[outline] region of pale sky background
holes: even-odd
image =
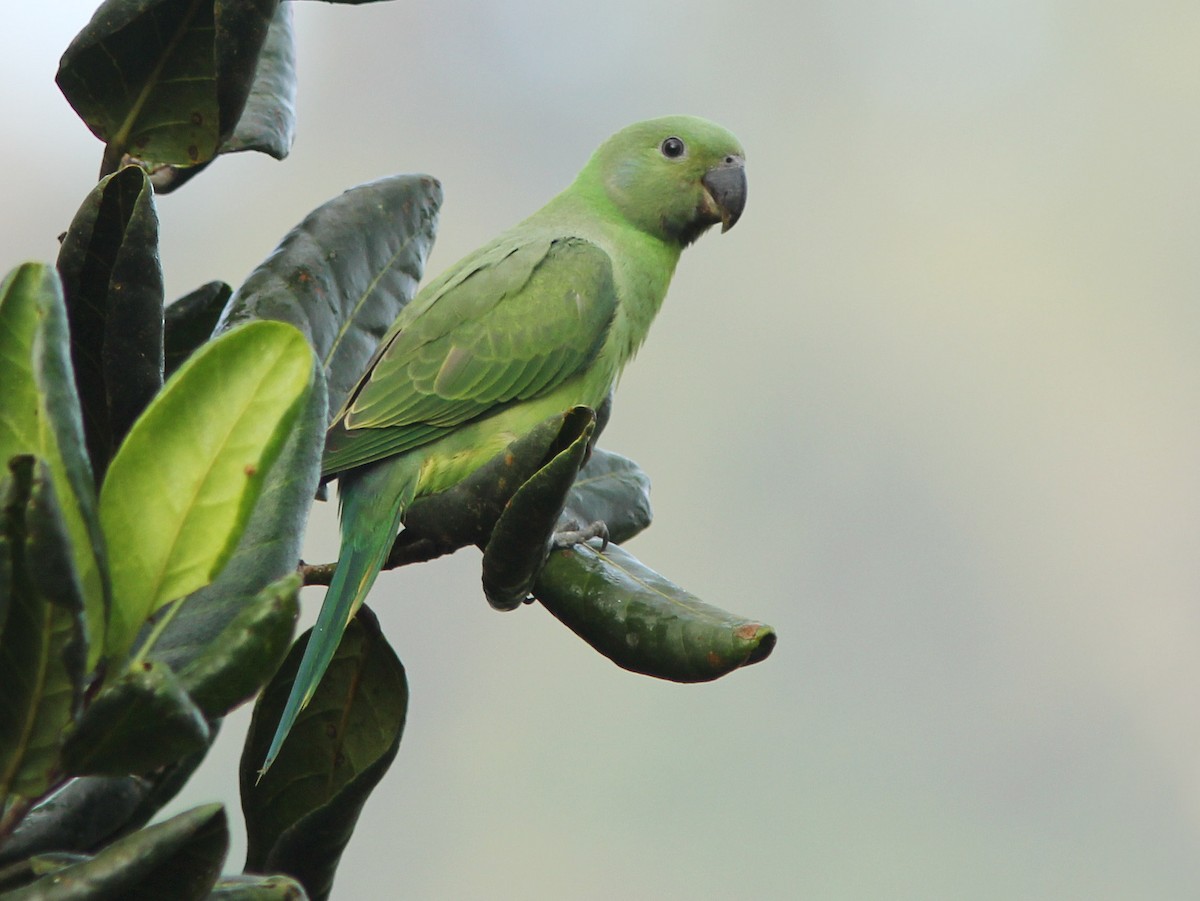
[[[568,181],[603,137],[633,120],[678,111],[708,116],[735,131],[747,149],[751,199],[739,227],[688,250],[649,343],[624,379],[603,445],[633,457],[654,477],[655,525],[629,547],[642,560],[710,602],[774,624],[780,641],[770,660],[710,685],[678,686],[628,674],[600,658],[537,606],[498,615],[482,600],[474,551],[381,577],[371,601],[408,670],[413,699],[401,754],[369,803],[340,868],[335,899],[413,899],[1188,899],[1200,896],[1200,253],[1200,6],[1194,2],[750,2],[446,3],[299,4],[299,136],[283,164],[253,153],[223,159],[159,206],[169,297],[217,277],[237,285],[304,213],[349,186],[399,171],[426,171],[442,178],[446,195],[435,272],[540,205]],[[0,268],[56,255],[56,238],[94,182],[102,151],[52,85],[59,54],[91,15],[91,1],[59,0],[7,9],[0,96]],[[171,812],[216,798],[228,802],[236,836],[227,870],[239,870],[244,849],[234,772],[247,717],[243,710]],[[331,509],[321,506],[309,531],[309,559],[336,555]],[[305,594],[307,621],[321,598]]]

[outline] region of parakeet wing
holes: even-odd
[[[403,452],[426,443],[497,406],[538,396],[587,367],[602,345],[617,305],[611,259],[603,249],[578,237],[495,244],[464,265],[402,315],[377,352],[369,369],[329,432],[323,469],[329,474]]]

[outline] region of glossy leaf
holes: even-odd
[[[247,872],[281,872],[298,878],[313,899],[327,897],[340,855],[350,837],[363,803],[397,754],[409,696],[403,668],[383,636],[373,613],[364,605],[348,627],[329,668],[270,770],[259,779],[259,769],[289,693],[309,633],[301,637],[258,701],[242,756],[240,773],[243,809],[248,831]]]
[[[212,281],[189,293],[167,306],[164,312],[164,372],[168,377],[203,344],[211,338],[221,313],[232,292],[230,286],[220,281]]]
[[[93,857],[54,871],[30,884],[5,895],[6,901],[88,901],[101,898],[119,898],[123,901],[196,901],[207,897],[217,879],[228,847],[229,837],[225,813],[220,804],[209,804],[183,813],[120,839]]]
[[[285,159],[294,140],[296,86],[295,45],[291,3],[280,3],[275,12],[258,58],[250,93],[240,117],[221,147],[223,153],[250,150],[261,151],[279,160]]]
[[[252,319],[276,319],[296,325],[308,338],[325,368],[330,414],[339,409],[368,363],[382,336],[415,292],[434,238],[442,196],[440,184],[429,176],[399,175],[353,188],[316,209],[286,235],[278,247],[249,277],[237,291],[222,317],[221,329]]]
[[[103,543],[98,523],[92,473],[84,447],[82,420],[71,367],[67,319],[58,276],[50,266],[30,263],[17,268],[0,283],[0,438],[0,465],[16,454],[32,454],[46,461],[70,540],[75,566],[84,592],[88,645],[88,670],[95,666],[103,650],[108,593]]]
[[[222,716],[254,695],[275,672],[287,652],[299,611],[298,597],[301,581],[299,573],[294,572],[257,594],[229,620],[226,627],[179,674],[181,684],[207,718]]]
[[[70,775],[101,775],[146,774],[209,746],[210,732],[204,716],[187,694],[179,680],[165,664],[146,661],[107,685],[83,713],[63,749],[63,765]]]
[[[595,447],[589,460],[580,471],[568,496],[560,528],[575,528],[599,521],[606,523],[610,541],[620,543],[629,540],[649,526],[652,519],[649,478],[632,459]]]
[[[264,474],[278,455],[311,389],[312,355],[301,334],[281,323],[252,322],[206,345],[176,373],[137,422],[112,462],[100,496],[100,516],[113,564],[113,602],[109,630],[110,652],[123,657],[145,619],[165,604],[211,582],[234,551],[262,487]]]
[[[71,558],[71,548],[46,465],[32,457],[21,456],[11,459],[0,482],[0,552],[5,558],[5,581],[0,586],[6,609],[0,637],[0,805],[13,794],[35,799],[51,788],[58,774],[60,746],[82,701],[86,652],[82,590]]]
[[[163,280],[158,251],[158,221],[149,180],[139,167],[127,167],[101,181],[86,198],[63,239],[57,263],[67,303],[73,368],[83,414],[85,437],[97,483],[130,426],[161,387],[163,378]]]
[[[552,535],[566,500],[586,455],[594,427],[590,426],[581,430],[570,445],[557,454],[522,484],[512,497],[499,518],[485,547],[482,564],[482,583],[487,600],[495,609],[512,610],[524,602],[548,554]]]
[[[120,833],[138,808],[149,788],[149,781],[140,777],[109,777],[95,776],[74,779],[29,812],[0,848],[0,867],[36,854],[58,851],[79,853],[91,851]]]
[[[294,421],[280,455],[266,471],[264,483],[237,547],[215,581],[188,596],[175,607],[165,608],[160,615],[171,618],[164,628],[148,637],[153,642],[140,654],[167,662],[176,672],[183,672],[199,658],[208,655],[230,623],[247,605],[254,606],[256,594],[295,571],[318,477],[324,436],[325,408],[323,381],[314,359],[313,366],[313,388],[303,409]],[[269,614],[273,629],[284,627]],[[294,624],[286,626],[289,639]],[[275,656],[273,667],[282,658]]]
[[[776,638],[773,628],[712,607],[648,568],[614,543],[601,552],[586,544],[552,552],[540,574],[533,593],[551,613],[592,646],[624,669],[677,682],[710,681],[742,666],[760,662],[772,652]]]

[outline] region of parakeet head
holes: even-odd
[[[579,176],[580,186],[593,193],[602,193],[620,215],[642,230],[669,242],[688,245],[711,226],[721,222],[723,232],[734,226],[744,209],[747,193],[743,150],[736,138],[725,129],[709,121],[692,116],[670,116],[633,124],[611,136],[596,152]]]

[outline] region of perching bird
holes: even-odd
[[[580,404],[598,409],[607,399],[620,372],[641,345],[662,302],[681,251],[715,223],[729,230],[742,214],[747,194],[743,151],[736,138],[718,125],[696,117],[672,116],[631,125],[604,141],[571,185],[533,215],[469,255],[423,289],[401,313],[328,431],[322,474],[339,478],[341,548],[337,566],[262,770],[270,767],[296,718],[315,692],[345,629],[375,581],[412,500],[454,486],[544,419]]]

